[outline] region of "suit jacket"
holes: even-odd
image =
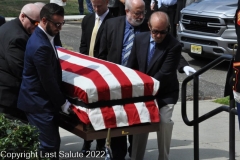
[[[179,42],[173,37],[168,33],[162,43],[157,44],[155,52],[148,66],[147,67],[148,51],[150,43],[150,32],[145,32],[143,33],[139,33],[135,38],[133,47],[130,55],[128,61],[127,66],[133,69],[138,70],[148,75],[153,77],[159,81],[160,81],[160,88],[157,94],[157,99],[159,107],[165,106],[167,104],[174,104],[177,102],[179,93],[179,83],[177,77],[177,70],[178,64],[180,60],[181,54],[181,46]]]
[[[65,103],[66,100],[64,96],[61,91],[61,87],[62,74],[60,65],[59,61],[56,56],[55,52],[46,34],[38,27],[37,27],[27,43],[24,61],[23,78],[19,94],[18,103],[18,108],[26,112],[33,113],[55,112],[59,111],[61,106]]]
[[[105,23],[101,40],[100,45],[100,49],[98,58],[106,60],[119,64],[121,64],[122,52],[122,48],[123,44],[124,34],[126,22],[126,16],[119,16],[121,17],[112,18],[107,20]],[[146,21],[144,21],[138,28],[140,32],[149,31],[149,29]]]
[[[8,107],[16,107],[17,105],[17,99],[22,77],[23,66],[24,54],[27,42],[30,36],[26,31],[22,25],[19,19],[20,18],[17,18],[13,20],[4,24],[0,27],[0,78],[0,105]]]
[[[90,44],[91,40],[92,33],[95,23],[95,13],[91,13],[93,14],[89,14],[84,17],[82,23],[82,34],[80,46],[79,51],[80,53],[88,55],[89,53]],[[100,27],[99,27],[95,42],[94,51],[94,57],[97,57],[99,52],[101,36],[103,31],[105,21],[108,19],[113,17],[109,11],[108,13],[104,19]]]

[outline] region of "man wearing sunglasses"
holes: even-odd
[[[54,41],[54,36],[58,34],[64,23],[64,8],[54,3],[47,3],[42,9],[40,13],[40,23],[29,39],[27,45],[24,60],[23,76],[20,89],[17,107],[25,112],[30,124],[36,126],[39,132],[39,141],[40,141],[38,153],[41,158],[45,158],[50,155],[50,160],[58,160],[59,158],[60,139],[59,130],[59,110],[61,110],[67,114],[69,114],[68,110],[70,105],[61,90],[62,72]]]
[[[31,3],[27,4],[22,8],[18,18],[4,24],[0,28],[0,78],[0,112],[5,113],[9,117],[18,118],[22,120],[26,120],[26,116],[22,111],[17,109],[17,102],[18,94],[22,78],[24,54],[27,42],[30,36],[38,24],[40,20],[39,14],[42,6],[36,5]]]
[[[158,147],[159,151],[159,155],[158,160],[168,160],[169,153],[173,126],[173,122],[171,119],[173,110],[176,103],[178,99],[179,91],[179,83],[177,77],[177,71],[178,65],[180,61],[181,55],[181,45],[169,32],[169,19],[167,14],[163,12],[157,11],[152,14],[150,18],[148,23],[150,32],[146,32],[140,33],[135,37],[134,42],[131,53],[128,60],[127,66],[133,69],[138,70],[160,81],[160,88],[158,93],[156,97],[158,104],[160,112],[160,129],[157,133]],[[148,137],[148,133],[133,135],[132,154],[132,160],[143,160],[144,154],[146,147]]]

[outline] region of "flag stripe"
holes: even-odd
[[[100,107],[104,121],[105,127],[108,128],[116,128],[117,126],[116,116],[114,111],[113,108],[114,107],[108,106],[104,107],[101,107],[101,109]]]
[[[109,88],[110,85],[111,87],[110,94],[110,98],[111,100],[116,99],[120,99],[122,98],[121,93],[121,85],[120,85],[115,77],[109,70],[105,65],[98,63],[93,62],[88,60],[73,56],[69,56],[69,55],[63,52],[58,51],[60,59],[61,59],[70,63],[77,64],[75,65],[81,64],[81,66],[86,66],[84,67],[94,69],[100,73],[101,73],[101,77],[105,80],[108,85],[108,86],[100,84],[102,89],[103,88]],[[83,83],[82,79],[86,81],[86,78],[80,75],[75,74],[71,75],[72,74],[66,74],[63,70],[63,81],[67,82],[71,84],[79,87],[86,91],[91,91],[88,95],[89,99],[89,103],[95,102],[98,101],[98,95],[95,95],[99,92],[96,92],[97,89],[92,81],[95,81],[96,77],[95,76],[93,80],[89,79],[90,82]],[[63,62],[62,64],[62,68],[65,68]],[[73,66],[69,66],[66,68],[71,68]]]
[[[74,86],[71,84],[65,82],[61,82],[63,83],[64,93],[68,96],[72,98],[76,98],[76,94],[78,99],[86,102],[87,103],[88,103],[88,99],[87,94],[85,91],[80,88],[76,86]]]
[[[93,82],[97,89],[96,90],[98,97],[98,101],[109,100],[110,100],[110,90],[108,85],[104,79],[102,78],[101,74],[97,72],[97,71],[90,68],[84,67],[80,65],[76,65],[71,63],[69,63],[66,61],[60,60],[62,65],[62,69],[66,71],[68,71],[82,76],[90,79],[94,79],[94,81]],[[90,100],[88,98],[88,101],[82,101],[86,103]],[[103,88],[100,86],[104,85],[105,87]],[[70,65],[71,67],[71,68],[69,67]],[[85,85],[84,83],[83,85]]]
[[[121,69],[116,64],[107,62],[96,58],[91,57],[74,52],[70,51],[60,48],[57,49],[60,51],[65,52],[69,54],[77,57],[82,58],[95,62],[103,64],[109,69],[116,78],[120,84],[121,86],[121,91],[122,97],[119,99],[122,99],[132,97],[132,85],[129,80],[129,79]],[[127,86],[129,87],[124,87]]]
[[[152,101],[149,101],[145,102],[146,106],[148,110],[148,113],[152,113],[150,115],[150,122],[159,122],[160,120],[160,116],[159,111],[158,109],[156,100]]]
[[[140,124],[141,122],[138,112],[137,108],[136,108],[135,104],[128,104],[124,105],[124,108],[127,114],[128,122],[129,126],[132,125],[136,124]]]

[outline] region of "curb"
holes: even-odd
[[[74,21],[83,19],[85,15],[66,15],[65,17],[64,15],[64,20],[67,21]],[[5,17],[6,22],[7,21],[10,21],[16,18],[17,17]]]

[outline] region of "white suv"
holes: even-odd
[[[237,37],[235,32],[234,17],[237,7],[238,0],[200,0],[184,8],[181,12],[181,18],[177,30],[178,40],[181,42],[183,51],[189,54],[191,57],[196,59],[202,57],[209,58],[213,58],[220,55],[225,54],[233,54],[233,49],[237,41]]]

